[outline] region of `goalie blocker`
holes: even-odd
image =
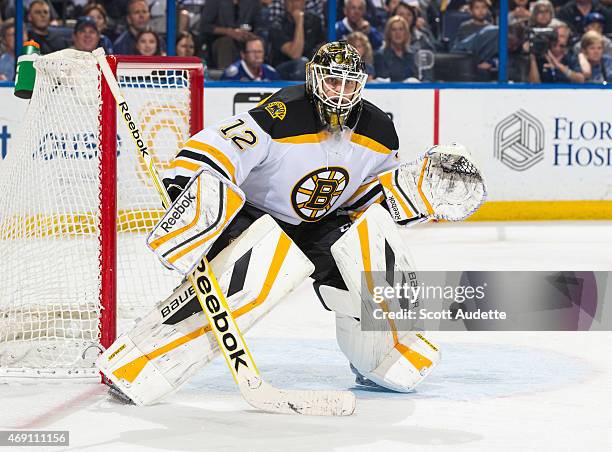
[[[190,274],[202,256],[207,254],[217,238],[241,209],[244,204],[244,194],[239,187],[203,166],[192,178],[180,195],[176,198],[163,217],[151,232],[147,240],[147,245],[167,267],[174,269],[184,275]]]

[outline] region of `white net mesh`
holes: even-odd
[[[104,118],[100,118],[100,75],[94,59],[90,54],[73,51],[63,51],[40,58],[36,63],[37,78],[35,90],[26,113],[17,146],[10,150],[0,168],[0,374],[21,369],[39,369],[43,372],[66,371],[79,373],[76,368],[91,368],[98,351],[82,352],[99,341],[100,295],[100,243],[99,234],[100,156],[98,152],[98,139]],[[163,268],[145,245],[144,238],[162,212],[159,196],[150,182],[123,124],[118,124],[117,169],[117,249],[117,285],[118,331],[127,328],[130,320],[142,315],[156,302],[169,294],[179,281],[178,275]],[[118,80],[160,170],[189,136],[190,93],[189,88],[189,71],[166,69],[123,69],[118,65]]]

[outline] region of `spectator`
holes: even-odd
[[[319,18],[313,14],[305,11],[305,0],[285,0],[285,15],[282,21],[274,23],[270,31],[270,36],[272,48],[272,62],[282,79],[287,80],[305,80],[305,64],[314,54],[318,48],[326,39]]]
[[[378,78],[388,79],[393,82],[404,81],[409,78],[416,77],[417,72],[414,59],[414,54],[409,51],[410,39],[410,31],[407,23],[401,16],[393,16],[387,21],[384,34],[384,45],[375,55],[374,61],[376,76]]]
[[[175,51],[177,56],[186,57],[195,55],[195,41],[193,35],[189,32],[180,32],[177,36],[176,43],[176,47]]]
[[[264,6],[264,10],[266,18],[270,24],[274,24],[274,23],[282,21],[285,14],[284,0],[265,0],[270,3]]]
[[[322,26],[326,25],[325,24],[325,18],[327,14],[327,0],[306,0],[305,7],[305,11],[309,12],[313,14],[322,19]]]
[[[364,62],[365,66],[365,71],[368,75],[368,80],[373,80],[375,77],[375,71],[373,63],[373,51],[370,43],[366,35],[361,32],[356,31],[349,34],[346,38],[347,42],[355,48],[362,58]]]
[[[612,57],[604,54],[604,45],[602,35],[593,30],[586,32],[581,39],[581,52],[578,56],[579,63],[576,67],[583,75],[587,83],[597,83],[606,84],[612,80]]]
[[[530,0],[512,0],[510,3],[510,11],[508,15],[508,23],[519,22],[527,22],[531,15],[528,5]]]
[[[95,4],[96,3],[102,4],[105,8],[109,19],[109,24],[111,25],[119,23],[124,20],[127,14],[128,10],[128,4],[129,0],[95,0]]]
[[[605,17],[601,13],[595,12],[590,12],[585,18],[585,31],[589,31],[593,30],[602,35],[604,44],[604,54],[612,56],[612,41],[608,37],[603,35],[603,31],[605,26]],[[579,55],[580,51],[580,41],[577,41],[574,47],[574,53]]]
[[[335,27],[336,31],[336,35],[338,39],[344,39],[346,36],[354,31],[360,31],[367,36],[373,49],[376,50],[382,46],[383,39],[379,31],[366,20],[364,16],[366,11],[366,0],[346,0],[344,8],[344,18],[336,23]]]
[[[112,42],[109,37],[104,34],[108,27],[108,20],[106,11],[103,5],[92,3],[83,8],[83,15],[88,16],[94,19],[100,36],[100,41],[98,45],[103,47],[106,53],[110,54],[114,53]]]
[[[478,61],[477,67],[478,71],[477,75],[479,80],[490,81],[497,70],[498,61],[499,33],[499,28],[495,25],[488,24],[479,31],[469,36],[461,41],[457,41],[451,49],[451,53],[469,53],[476,56]]]
[[[425,49],[428,50],[435,51],[436,49],[433,36],[427,28],[420,30],[417,25],[418,11],[416,8],[403,1],[395,8],[395,14],[405,19],[409,26],[412,39],[411,40],[411,47],[415,50]]]
[[[612,33],[612,22],[611,11],[607,8],[599,3],[594,3],[593,0],[571,0],[564,5],[558,12],[558,18],[567,23],[570,27],[575,36],[581,36],[585,31],[585,19],[588,14],[592,12],[597,12],[603,15],[605,19],[604,33],[607,34]]]
[[[554,9],[552,3],[548,0],[538,0],[531,6],[531,15],[528,21],[529,26],[532,28],[543,28],[548,27],[551,21],[554,17]]]
[[[568,38],[557,35],[556,39],[552,42],[549,49],[542,55],[530,54],[530,61],[529,82],[534,83],[584,83],[585,79],[582,73],[573,71],[571,68],[576,65],[575,59],[568,51]]]
[[[33,0],[30,5],[27,17],[31,25],[31,30],[28,37],[37,42],[40,46],[41,55],[48,54],[68,47],[68,43],[62,35],[55,31],[49,29],[51,18],[49,5],[43,0]]]
[[[138,55],[149,56],[158,56],[162,54],[159,35],[151,28],[147,28],[147,29],[140,31],[136,37],[135,44],[134,53]]]
[[[180,0],[178,3],[178,8],[179,14],[177,22],[177,26],[179,33],[185,31],[199,31],[201,24],[201,19],[204,6],[206,0]]]
[[[508,80],[514,82],[519,82],[523,83],[528,82],[529,78],[528,76],[530,63],[528,49],[528,47],[524,50],[523,45],[526,41],[527,32],[526,34],[526,20],[509,22],[508,29]]]
[[[158,36],[166,32],[166,24],[167,0],[147,0],[149,8],[150,18],[148,25]]]
[[[51,5],[52,11],[54,6],[59,14],[60,23],[65,25],[67,20],[72,19],[77,20],[81,17],[85,15],[83,12],[84,8],[89,2],[91,0],[48,0]],[[55,18],[52,12],[51,15],[52,19],[52,23]]]
[[[569,49],[572,33],[570,28],[568,24],[556,18],[550,21],[549,27],[554,29],[556,33],[558,38],[564,46],[565,45]]]
[[[405,13],[402,12],[402,7],[408,7],[412,8],[412,12],[414,17],[414,22],[416,29],[421,30],[430,34],[431,34],[431,30],[428,21],[423,17],[421,5],[418,0],[400,0],[396,5],[394,11],[393,15],[399,15],[403,17]],[[424,6],[427,8],[431,2],[424,0]],[[406,19],[409,23],[410,26],[410,21]]]
[[[0,9],[4,9],[4,17],[8,18],[11,17],[15,17],[16,12],[15,9],[15,0],[2,1],[0,0]],[[57,21],[59,16],[57,12],[54,7],[52,2],[46,2],[50,9],[50,15],[51,21]],[[34,0],[23,0],[24,9],[27,11],[30,7]]]
[[[373,26],[380,30],[385,24],[388,19],[392,14],[388,13],[385,4],[385,0],[365,0],[365,11],[362,16]],[[336,0],[336,17],[340,18],[345,16],[346,0]]]
[[[196,40],[193,34],[187,31],[183,31],[178,33],[176,40],[176,44],[175,51],[177,56],[184,57],[191,57],[196,56],[196,46],[195,44]],[[208,70],[206,62],[203,58],[200,58],[204,67],[205,78],[208,79]]]
[[[266,8],[267,12],[267,18],[270,24],[283,20],[286,11],[285,9],[284,0],[262,0],[262,2],[269,2]],[[305,12],[309,12],[320,18],[323,29],[325,25],[326,10],[327,4],[326,0],[306,0],[305,5]]]
[[[77,21],[75,25],[72,37],[73,39],[73,48],[81,51],[90,52],[97,48],[100,41],[100,34],[98,30],[97,25],[94,19],[88,16],[82,16]]]
[[[241,44],[241,58],[226,68],[221,76],[221,80],[230,81],[273,81],[279,79],[279,74],[273,67],[264,63],[265,55],[265,48],[263,38],[255,36]]]
[[[426,28],[430,30],[435,37],[441,34],[441,5],[439,2],[432,0],[419,0],[419,10],[420,17],[417,18],[417,26],[420,30]]]
[[[472,35],[480,31],[491,24],[487,19],[490,13],[489,10],[489,6],[487,0],[470,0],[469,5],[469,10],[472,18],[462,23],[461,24],[456,35],[455,41],[459,42]]]
[[[125,54],[127,55],[134,54],[136,47],[136,40],[139,33],[149,27],[150,16],[148,4],[145,0],[129,0],[127,6],[127,12],[126,20],[128,24],[128,28],[116,39],[113,45],[116,54]],[[165,44],[158,35],[160,51],[165,51]]]
[[[3,49],[0,53],[0,81],[14,81],[15,69],[15,23],[14,18],[10,18],[4,21],[0,27],[0,49]],[[25,34],[25,28],[24,30],[24,36]]]
[[[385,3],[384,8],[387,14],[387,20],[395,14],[398,6],[402,0],[385,0]]]
[[[261,12],[261,0],[206,0],[202,14],[201,27],[202,35],[206,41],[211,52],[213,66],[219,68],[225,68],[239,57],[239,44],[254,36],[254,33],[262,33],[264,28]]]
[[[467,11],[469,8],[469,0],[440,0],[440,12],[451,11]]]
[[[366,0],[366,12],[365,16],[377,29],[383,26],[386,22],[389,16],[386,9],[386,0]],[[418,3],[418,0],[411,0],[414,1]]]
[[[416,8],[410,5],[405,1],[402,0],[400,3],[398,3],[392,15],[398,15],[406,20],[408,24],[411,29],[416,25],[416,18],[418,15]]]

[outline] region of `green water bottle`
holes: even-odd
[[[40,45],[36,42],[32,40],[24,42],[21,56],[18,57],[17,63],[14,94],[18,97],[24,99],[31,99],[35,81],[36,73],[33,64],[36,59],[40,56]]]

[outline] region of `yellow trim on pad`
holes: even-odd
[[[357,227],[358,234],[362,258],[363,266],[367,287],[370,294],[374,294],[374,283],[372,279],[372,274],[369,236],[367,220],[364,219]],[[431,360],[412,349],[406,345],[399,342],[397,331],[394,320],[387,318],[394,343],[394,348],[419,371],[425,367],[429,368],[432,364]],[[379,304],[385,312],[389,312],[387,304],[384,300]]]
[[[188,342],[197,338],[211,331],[211,326],[208,324],[184,335],[167,344],[145,354],[116,369],[113,373],[115,377],[124,379],[131,383],[135,380],[142,371],[148,362],[153,360]],[[292,243],[288,235],[283,232],[280,236],[267,274],[262,286],[260,293],[251,301],[231,312],[236,319],[249,312],[264,302],[267,298],[274,284],[280,273],[281,268],[286,258]]]

